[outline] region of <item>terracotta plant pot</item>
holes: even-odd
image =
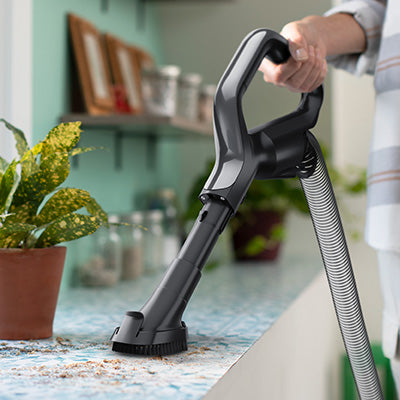
[[[279,254],[281,246],[281,241],[271,241],[270,238],[271,232],[276,225],[282,225],[284,218],[282,214],[274,211],[260,211],[256,210],[251,215],[244,217],[242,214],[238,213],[238,220],[239,224],[237,229],[233,233],[233,242],[236,260],[241,261],[272,261],[276,260]],[[248,254],[245,250],[249,243],[255,236],[262,236],[268,244],[267,248],[255,254]]]
[[[58,246],[49,248],[35,249],[0,249],[0,339],[15,340],[40,339],[52,336],[53,330],[53,322],[65,259],[66,247]]]

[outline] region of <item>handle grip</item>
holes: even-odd
[[[280,39],[270,39],[272,45],[265,55],[265,58],[269,59],[271,61],[276,64],[281,64],[286,62],[290,57],[291,56],[287,40],[282,37],[278,38]]]

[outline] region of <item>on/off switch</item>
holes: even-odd
[[[199,216],[199,221],[202,222],[204,221],[208,213],[208,211],[206,210],[202,210]]]

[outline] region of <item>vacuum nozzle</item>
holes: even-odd
[[[164,355],[176,353],[187,350],[187,327],[181,319],[184,311],[197,284],[201,277],[201,270],[209,254],[232,214],[232,210],[227,203],[219,199],[208,198],[195,223],[185,243],[179,253],[166,272],[161,282],[140,312],[128,311],[125,315],[120,327],[116,328],[111,338],[114,351],[142,355]]]
[[[141,329],[145,318],[141,312],[127,311],[120,327],[116,328],[111,338],[113,342],[112,350],[117,352],[141,355],[169,355],[187,350],[187,329],[185,323],[181,320],[181,326],[175,329],[163,330],[150,330],[146,331]]]

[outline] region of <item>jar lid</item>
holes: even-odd
[[[160,210],[151,210],[147,212],[147,218],[149,221],[156,222],[162,222],[164,215],[163,217],[163,212]]]
[[[216,92],[217,86],[213,84],[206,84],[208,85],[203,85],[201,89],[201,94],[207,95],[210,96],[214,96]]]
[[[200,84],[202,80],[202,76],[198,74],[194,73],[185,73],[187,74],[183,74],[179,77],[179,81],[184,84],[196,85],[200,85]]]
[[[120,220],[119,216],[115,214],[109,214],[108,217],[108,222],[111,223],[118,223]]]
[[[178,66],[174,65],[164,65],[166,66],[161,66],[155,67],[155,66],[148,68],[147,67],[142,70],[143,74],[150,76],[154,76],[165,77],[175,78],[179,76],[181,70]]]
[[[125,223],[139,225],[143,224],[144,216],[143,212],[139,211],[135,211],[128,214],[125,214],[121,216],[121,221]]]
[[[138,211],[130,214],[130,220],[133,224],[137,224],[139,225],[143,223],[143,213]]]
[[[177,196],[175,190],[171,188],[166,187],[164,188],[160,188],[156,193],[159,197],[168,200],[175,200]]]

